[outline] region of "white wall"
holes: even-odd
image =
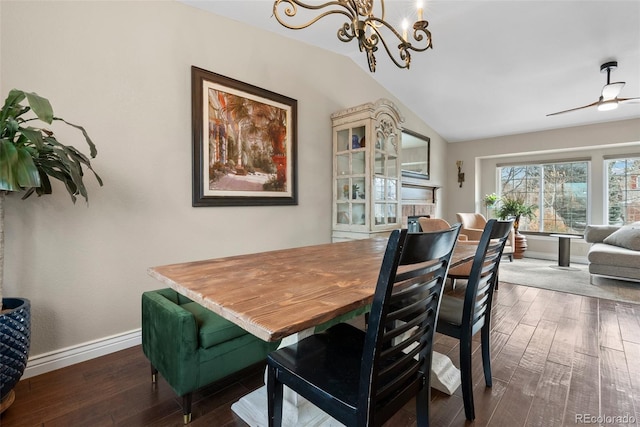
[[[140,293],[163,286],[145,273],[149,266],[330,242],[331,182],[331,112],[384,97],[398,101],[349,59],[212,15],[173,1],[118,2],[2,1],[0,29],[2,59],[0,88],[3,96],[13,87],[36,92],[51,100],[56,115],[85,126],[99,150],[93,165],[106,183],[101,189],[90,175],[86,179],[91,203],[72,204],[63,186],[55,185],[53,196],[23,200],[12,194],[6,202],[5,295],[31,298],[33,314],[32,356],[88,342],[140,328]],[[298,100],[298,142],[299,206],[191,208],[191,103],[190,66],[194,65]],[[441,186],[444,179],[438,165],[444,156],[445,141],[399,103],[408,128],[432,138],[432,182]],[[60,128],[60,137],[86,151],[80,134]]]
[[[604,210],[605,193],[604,184],[603,156],[613,154],[623,154],[640,153],[640,119],[628,120],[501,137],[460,143],[448,144],[447,157],[448,172],[447,177],[448,188],[454,188],[449,195],[448,202],[444,208],[446,216],[455,220],[455,212],[486,212],[482,200],[485,194],[496,192],[496,164],[508,161],[537,161],[562,158],[591,158],[591,185],[590,204],[592,208],[591,224],[605,224],[606,214]],[[557,239],[549,237],[530,237],[525,255],[555,259],[557,255]],[[572,242],[572,259],[584,261],[588,246],[583,240]],[[463,170],[467,176],[462,188],[454,187],[457,180],[455,165],[456,160],[463,160]]]

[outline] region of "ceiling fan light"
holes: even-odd
[[[604,86],[601,93],[604,100],[611,100],[617,97],[620,93],[622,89],[625,85],[625,82],[617,82],[615,83],[611,83]]]
[[[606,111],[613,110],[617,108],[618,108],[618,101],[617,99],[613,99],[611,100],[607,100],[599,103],[597,107],[598,111]]]

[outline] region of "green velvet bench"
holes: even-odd
[[[279,342],[271,343],[263,341],[223,318],[170,288],[146,292],[142,293],[142,345],[144,353],[151,363],[152,379],[155,385],[158,371],[177,394],[183,398],[182,406],[185,425],[191,421],[191,404],[193,391],[266,359],[266,355],[277,348]]]

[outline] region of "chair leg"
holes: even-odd
[[[417,427],[429,427],[430,403],[430,382],[427,377],[425,386],[420,391],[416,399],[416,403]]]
[[[268,427],[280,427],[282,424],[283,400],[283,384],[276,379],[276,369],[268,364],[267,373],[267,382],[268,416]]]
[[[157,383],[157,378],[158,370],[151,364],[150,366],[151,368],[152,384],[155,386]]]
[[[490,329],[486,323],[481,330],[481,339],[482,357],[484,373],[485,381],[487,387],[492,387],[491,361],[490,358]]]
[[[474,404],[473,395],[472,367],[471,365],[471,339],[470,338],[462,338],[460,341],[460,357],[461,385],[466,419],[472,422],[475,418]]]
[[[185,425],[190,423],[191,422],[192,414],[191,408],[192,404],[192,393],[190,392],[182,396],[183,404],[182,402],[183,416],[183,421]]]

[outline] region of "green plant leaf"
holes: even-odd
[[[16,105],[17,107],[21,101],[25,99],[26,96],[24,92],[16,89],[12,89],[9,93],[6,99],[0,115],[0,122],[4,123],[11,114],[14,114],[14,117],[18,117]]]
[[[45,98],[41,97],[35,93],[25,93],[30,106],[38,118],[42,121],[48,124],[51,124],[53,119],[53,110],[51,105],[49,101]]]
[[[51,178],[63,182],[73,202],[77,201],[77,196],[81,196],[88,201],[88,193],[83,181],[85,168],[91,170],[101,187],[104,183],[93,168],[89,159],[97,156],[97,150],[93,142],[83,127],[54,116],[50,102],[39,95],[14,89],[10,92],[0,113],[0,138],[3,142],[0,148],[0,190],[18,191],[24,189],[23,199],[35,193],[39,196],[52,193]],[[90,150],[90,156],[85,155],[74,147],[65,145],[57,140],[53,132],[38,125],[33,127],[24,125],[35,120],[51,124],[53,120],[58,120],[81,131]],[[36,117],[22,118],[32,109]],[[21,104],[27,98],[27,105]]]
[[[38,187],[41,185],[39,173],[31,155],[25,147],[17,149],[17,160],[14,166],[14,170],[18,185],[22,188]]]
[[[497,211],[497,214],[500,219],[506,219],[510,217],[515,217],[522,216],[532,220],[534,217],[534,210],[538,207],[535,205],[526,205],[523,197],[517,196],[506,196],[501,199],[501,205]]]
[[[33,142],[38,150],[42,149],[44,143],[42,135],[40,130],[31,127],[23,128],[19,130],[29,141]]]
[[[4,139],[0,139],[0,190],[12,191],[16,191],[20,189],[19,185],[15,176],[13,166],[17,160],[18,154],[16,147],[11,141]]]
[[[54,120],[58,120],[63,122],[68,125],[80,130],[83,134],[88,145],[89,145],[91,158],[95,158],[97,154],[97,150],[94,144],[86,131],[83,126],[73,124],[61,118],[56,117],[52,119]]]
[[[41,153],[41,157],[37,159],[40,170],[45,174],[63,182],[74,203],[76,200],[76,195],[81,194],[87,201],[87,194],[82,181],[82,170],[80,164],[71,159],[66,151],[66,147],[53,138],[49,137],[44,140],[50,145],[47,150]],[[43,192],[37,191],[39,195],[46,194],[50,194],[50,192]]]
[[[76,159],[79,162],[83,164],[90,170],[91,170],[101,187],[103,182],[99,175],[95,171],[92,167],[90,161],[87,157],[72,146],[66,146],[65,149],[69,156]]]

